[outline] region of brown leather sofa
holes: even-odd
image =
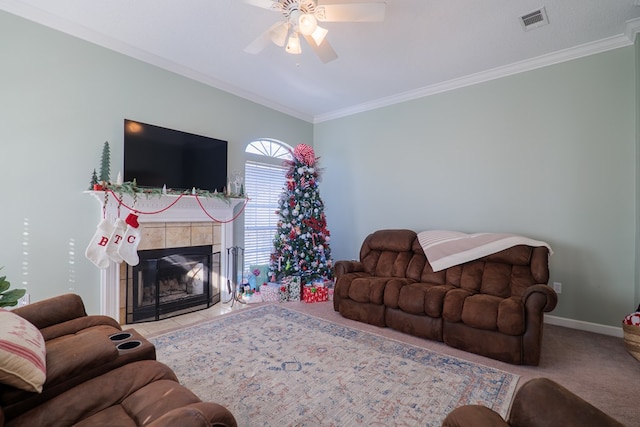
[[[155,347],[134,330],[123,331],[115,320],[107,316],[87,315],[82,299],[76,294],[66,294],[15,309],[13,313],[25,319],[39,330],[43,337],[46,351],[46,378],[41,393],[27,391],[5,384],[0,384],[0,426],[65,426],[69,425],[112,426],[172,425],[189,426],[236,426],[235,418],[227,409],[217,404],[203,402],[187,389],[181,386],[171,369],[156,360]]]
[[[546,284],[549,279],[548,248],[518,245],[482,258],[434,272],[413,230],[378,230],[366,237],[361,247],[359,260],[335,262],[334,309],[347,318],[397,330],[417,336],[443,342],[450,346],[513,364],[539,365],[543,325],[543,313],[555,309],[558,295]]]
[[[546,378],[537,378],[527,382],[518,390],[514,398],[508,420],[503,420],[501,416],[489,408],[479,405],[467,405],[454,409],[443,421],[442,427],[624,427],[622,424],[584,400],[558,384]]]

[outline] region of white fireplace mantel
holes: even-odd
[[[88,191],[101,205],[100,217],[115,221],[117,217],[124,218],[132,211],[138,216],[138,223],[165,222],[221,222],[221,265],[227,265],[226,250],[234,245],[233,230],[233,223],[234,215],[239,215],[237,207],[245,202],[245,198],[224,198],[187,195],[138,195],[135,201],[132,196],[126,194],[122,195],[108,191]],[[120,295],[120,269],[118,264],[111,261],[108,268],[101,270],[100,286],[101,290],[101,314],[108,315],[119,321]],[[225,276],[222,283],[226,282]]]

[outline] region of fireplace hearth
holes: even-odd
[[[126,324],[160,320],[177,315],[207,308],[220,301],[221,263],[220,252],[212,253],[212,245],[145,250],[137,252],[141,261],[135,266],[128,266],[126,276]]]

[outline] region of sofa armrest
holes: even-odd
[[[478,405],[466,405],[454,409],[445,419],[442,424],[442,427],[509,427],[509,425],[498,413],[484,406]]]
[[[542,426],[583,427],[622,427],[623,425],[589,403],[558,384],[546,378],[537,378],[525,383],[518,391],[514,399],[508,423],[513,427],[538,427]]]
[[[237,427],[237,422],[229,410],[218,404],[210,402],[200,402],[191,404],[187,406],[175,409],[163,415],[163,416],[149,424],[148,427],[172,427],[178,425],[182,427]]]
[[[334,265],[334,277],[338,278],[343,275],[350,273],[359,272],[364,272],[364,266],[362,262],[353,260],[339,260]]]
[[[527,307],[535,301],[541,305],[541,310],[545,312],[550,312],[557,306],[557,294],[552,288],[544,284],[537,284],[527,288],[522,297],[523,302]],[[535,295],[542,296],[544,299],[535,298],[531,298]]]
[[[24,318],[39,329],[41,329],[76,318],[86,316],[87,314],[81,297],[75,294],[64,294],[14,309],[13,312]]]

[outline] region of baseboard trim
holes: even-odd
[[[591,332],[623,338],[623,332],[621,327],[616,327],[598,324],[582,321],[554,316],[545,315],[544,322],[553,325]]]

